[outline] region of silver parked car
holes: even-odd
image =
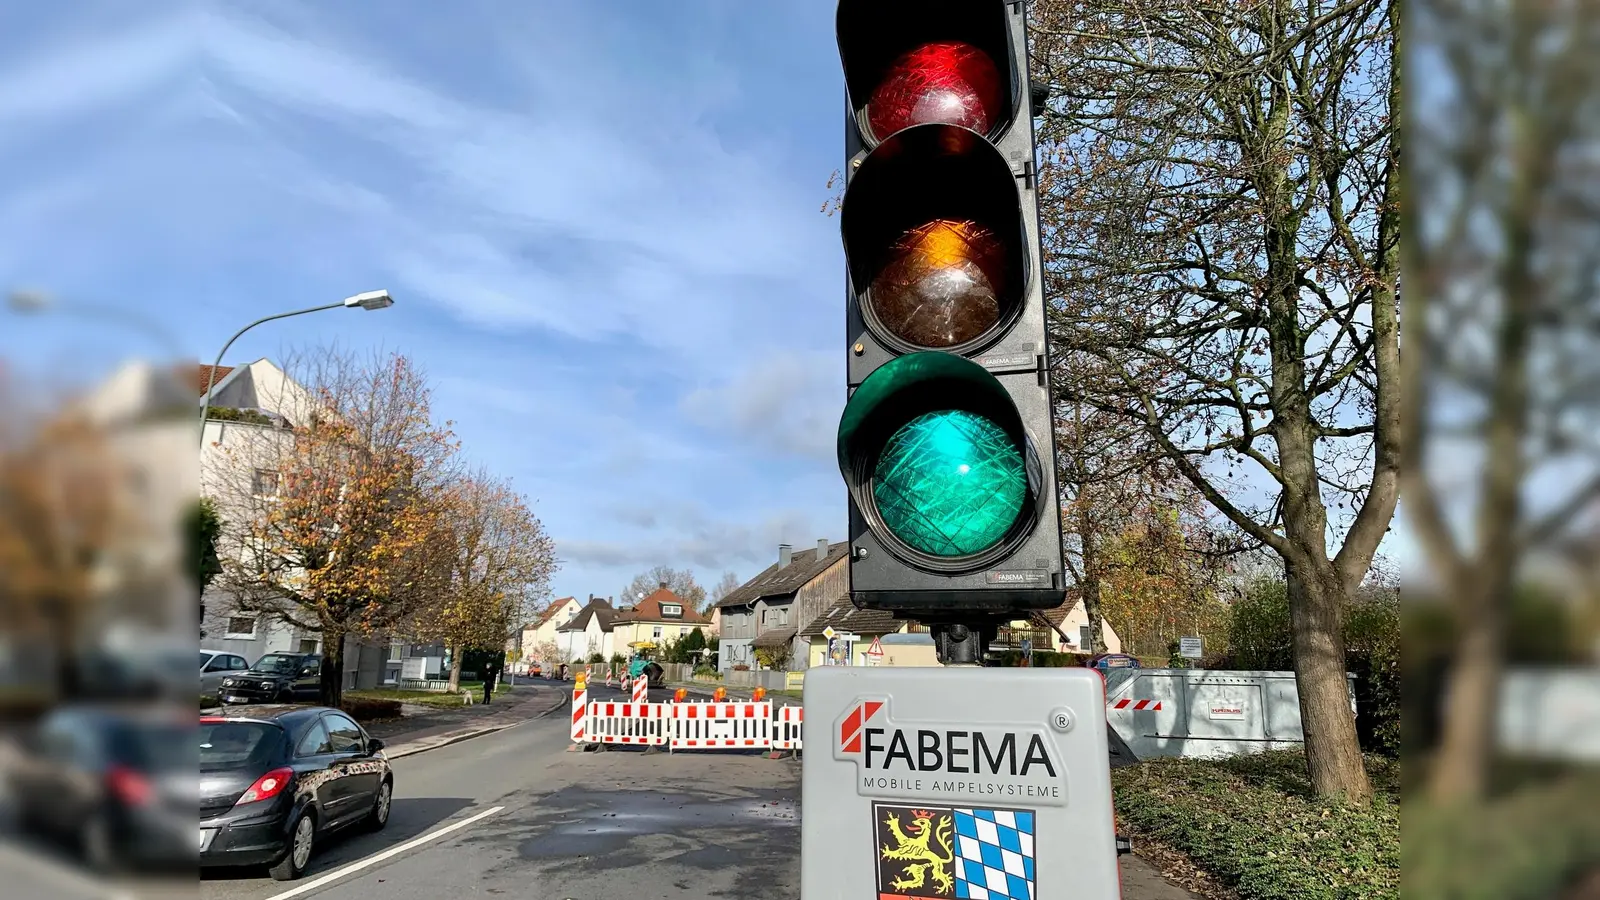
[[[199,653],[200,657],[200,695],[217,697],[224,677],[249,669],[248,663],[239,655],[225,652],[201,649]]]

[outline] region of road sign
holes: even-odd
[[[993,618],[1013,611],[1056,607],[1064,590],[1043,284],[1032,119],[1041,104],[1029,77],[1025,5],[997,0],[967,0],[961,3],[900,0],[840,0],[835,24],[847,91],[846,188],[839,217],[847,265],[847,402],[838,431],[837,454],[849,495],[851,597],[860,607],[908,612],[943,628],[952,613]]]
[[[1203,657],[1203,638],[1198,636],[1188,636],[1180,638],[1180,656],[1189,659],[1199,659]]]
[[[1116,900],[1120,895],[1109,767],[1109,750],[1100,678],[1088,669],[820,668],[808,672],[804,693],[810,738],[822,737],[803,758],[801,900],[847,897],[1027,897],[1039,900]]]
[[[881,657],[884,653],[880,637],[875,636],[870,646],[865,652],[866,655],[874,657]]]
[[[831,641],[831,640],[835,639],[838,633],[830,626],[825,627],[822,633],[825,638]]]

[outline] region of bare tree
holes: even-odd
[[[725,571],[710,592],[710,605],[714,605],[733,591],[742,586],[743,582],[733,571]]]
[[[1520,3],[1489,5],[1451,0],[1418,0],[1409,54],[1425,78],[1427,101],[1408,109],[1408,131],[1418,164],[1406,275],[1414,290],[1406,326],[1406,416],[1415,438],[1407,449],[1405,492],[1408,519],[1423,549],[1435,591],[1453,606],[1457,627],[1440,742],[1430,772],[1429,793],[1439,801],[1473,800],[1485,794],[1511,599],[1524,562],[1600,525],[1600,210],[1600,53],[1600,7],[1593,3]]]
[[[663,584],[683,601],[685,606],[698,612],[704,609],[707,591],[696,582],[693,572],[688,569],[679,570],[665,565],[657,565],[647,572],[636,575],[619,597],[620,605],[632,605],[642,597],[654,592]]]
[[[1400,442],[1398,323],[1398,76],[1392,65],[1398,8],[1388,0],[1063,0],[1035,4],[1036,73],[1050,83],[1052,99],[1041,123],[1041,206],[1055,339],[1063,351],[1093,360],[1094,379],[1057,379],[1060,398],[1141,427],[1152,446],[1236,528],[1286,560],[1308,767],[1316,792],[1364,803],[1371,795],[1347,698],[1341,628],[1345,602],[1364,577],[1397,504]]]

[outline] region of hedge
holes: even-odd
[[[1558,896],[1579,877],[1600,867],[1600,807],[1593,799],[1600,794],[1600,772],[1588,771],[1571,774],[1542,784],[1522,787],[1515,792],[1473,807],[1433,807],[1420,800],[1408,800],[1403,807],[1406,823],[1406,860],[1405,897],[1420,900],[1543,900]]]
[[[1358,808],[1313,797],[1301,750],[1259,753],[1223,759],[1156,759],[1113,770],[1117,819],[1133,834],[1151,837],[1189,857],[1190,862],[1236,892],[1240,900],[1381,900],[1400,897],[1400,842],[1397,763],[1377,756],[1368,759],[1377,795],[1369,808]]]

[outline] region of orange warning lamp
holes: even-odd
[[[687,696],[687,692],[686,689],[680,688],[674,693],[674,700],[677,702],[684,702]]]
[[[753,700],[757,702],[762,701],[765,696],[766,692],[765,688],[759,687],[753,692]]]
[[[719,702],[726,700],[726,689],[722,687],[719,687],[714,690],[713,699]]]

